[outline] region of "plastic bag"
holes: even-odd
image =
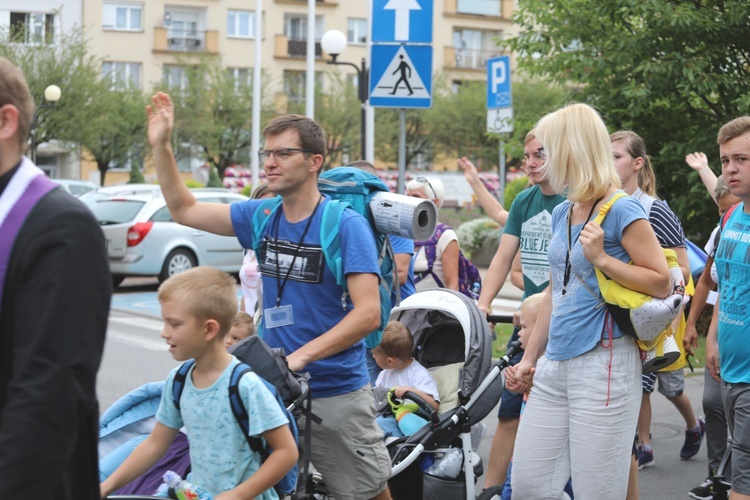
[[[425,472],[428,474],[438,477],[445,478],[457,478],[461,471],[463,461],[462,452],[459,448],[450,448],[443,456],[443,457],[435,461],[433,465],[428,468]]]

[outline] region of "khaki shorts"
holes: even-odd
[[[324,482],[337,500],[361,500],[374,497],[386,488],[391,469],[390,457],[383,441],[383,434],[375,419],[375,403],[371,388],[367,385],[359,390],[338,396],[312,399],[312,412],[323,421],[319,424],[312,422],[311,451],[311,461],[318,472],[322,474]],[[304,430],[304,417],[299,422],[301,432]]]

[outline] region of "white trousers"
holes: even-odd
[[[638,350],[632,338],[624,337],[613,341],[612,348],[604,348],[601,344],[587,353],[565,361],[552,361],[543,356],[537,363],[532,389],[518,429],[513,459],[512,482],[513,498],[526,500],[559,499],[567,480],[571,478],[576,500],[625,499],[633,443],[642,396],[641,381],[641,363]]]

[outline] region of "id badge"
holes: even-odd
[[[291,325],[294,324],[292,304],[264,309],[263,322],[265,328],[273,328]]]

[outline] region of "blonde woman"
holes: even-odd
[[[605,310],[589,291],[598,292],[594,265],[625,287],[658,297],[667,297],[671,286],[667,264],[655,235],[640,204],[628,196],[614,204],[601,226],[593,221],[597,210],[619,190],[621,183],[615,168],[609,134],[601,118],[593,108],[576,102],[542,118],[536,127],[536,135],[544,147],[549,181],[556,192],[567,192],[567,200],[555,208],[552,217],[553,234],[548,251],[551,274],[538,319],[521,361],[506,372],[510,390],[524,391],[529,385],[522,378],[533,374],[533,385],[516,440],[512,485],[515,498],[559,498],[570,476],[576,498],[625,499],[633,436],[641,400],[641,361],[634,339],[625,335],[606,315]]]

